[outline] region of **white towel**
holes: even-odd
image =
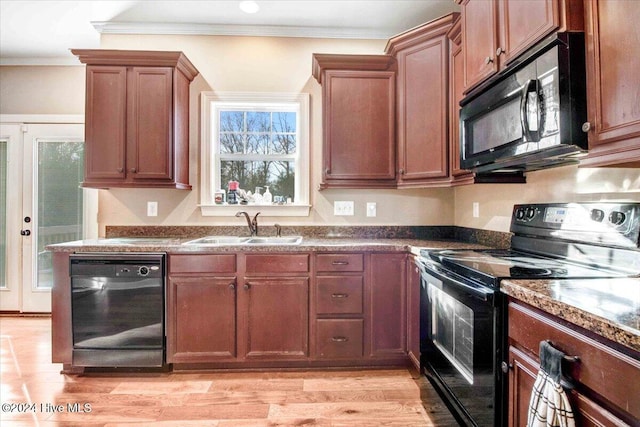
[[[575,423],[573,413],[566,394],[560,383],[560,379],[562,376],[561,364],[565,354],[552,347],[547,341],[540,342],[540,350],[541,368],[535,381],[529,405],[529,409],[527,427],[575,427]]]

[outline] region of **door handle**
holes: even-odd
[[[543,116],[541,110],[542,105],[541,104],[538,92],[539,86],[539,81],[536,79],[530,79],[524,84],[521,96],[520,112],[522,129],[524,138],[529,142],[537,142],[541,139],[543,124]],[[530,130],[528,109],[529,111],[529,102],[530,94],[534,94],[534,96],[536,107],[536,114],[537,126],[536,130]]]
[[[29,236],[31,233],[31,231],[29,230],[21,230],[20,234],[23,236]]]

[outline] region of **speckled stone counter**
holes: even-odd
[[[502,280],[501,291],[514,298],[624,346],[640,351],[640,278],[618,279],[543,280]]]
[[[126,239],[116,238],[83,240],[50,245],[46,249],[56,252],[162,252],[175,253],[230,252],[244,251],[249,252],[338,252],[361,251],[390,252],[411,252],[416,253],[423,248],[486,248],[486,246],[474,243],[446,240],[414,239],[383,239],[351,238],[310,238],[304,237],[301,243],[293,245],[245,244],[191,245],[185,245],[190,239],[153,238]]]

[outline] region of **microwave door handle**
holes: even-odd
[[[524,139],[528,142],[538,142],[540,139],[542,122],[541,124],[541,108],[538,92],[538,79],[530,79],[524,84],[521,96],[520,112],[520,116]],[[529,106],[529,93],[535,93],[538,128],[534,131],[530,130],[527,111]]]

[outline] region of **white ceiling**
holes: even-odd
[[[32,1],[0,0],[0,65],[45,64],[75,64],[78,60],[70,54],[69,48],[99,48],[100,33],[133,34],[206,34],[346,38],[366,38],[385,39],[418,25],[458,9],[453,0],[260,0],[256,0],[261,10],[256,14],[246,14],[239,9],[240,0],[194,1],[123,1],[119,0],[101,1]]]

